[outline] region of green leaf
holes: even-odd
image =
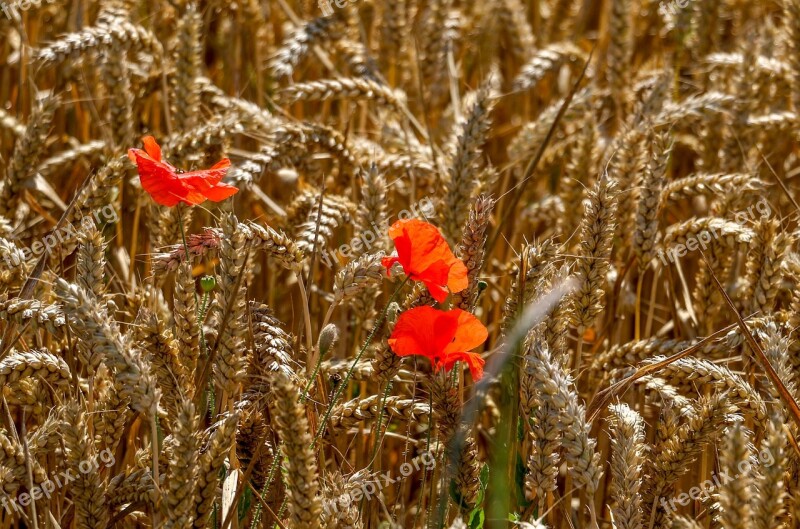
[[[449,487],[450,496],[454,503],[462,508],[469,508],[469,506],[465,503],[463,498],[459,491],[455,480],[451,478],[450,482]]]
[[[485,514],[483,508],[476,508],[470,513],[469,520],[469,529],[482,529],[484,525],[485,519]]]
[[[517,453],[516,470],[515,474],[516,492],[519,506],[523,508],[523,510],[530,506],[531,502],[526,499],[525,494],[525,476],[527,472],[527,468],[521,456]]]
[[[239,503],[238,510],[238,518],[240,522],[247,516],[251,507],[252,501],[252,491],[248,483],[245,489],[241,499]]]
[[[485,496],[489,481],[489,464],[484,464],[481,469],[479,476],[480,488],[478,496],[476,500],[476,506],[479,506],[483,504]]]

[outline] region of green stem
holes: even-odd
[[[282,458],[283,443],[279,443],[278,450],[273,455],[273,461],[269,471],[268,478],[262,489],[261,494],[262,499],[265,498],[274,479],[278,465]],[[259,503],[254,514],[254,521],[252,527],[259,527],[257,521],[260,520],[261,512],[261,504]]]
[[[323,360],[323,356],[324,355],[320,354],[317,360],[315,367],[309,380],[305,388],[301,397],[301,403],[304,403],[307,398],[310,389],[317,376]]]
[[[429,403],[428,428],[426,436],[426,453],[430,455],[431,439],[431,433],[434,426],[433,409],[433,392],[429,391]],[[425,489],[427,482],[428,471],[422,473],[423,475],[420,497],[423,501],[425,496]],[[416,512],[413,527],[417,527],[417,521],[422,510],[420,507]],[[431,472],[432,475],[435,470],[435,466]]]
[[[383,416],[383,412],[388,395],[391,389],[391,379],[387,383],[382,395],[381,401],[378,410],[378,416],[375,431],[375,442],[368,467],[369,471],[371,471],[374,465],[382,439],[381,435],[381,429]],[[359,507],[359,512],[361,512],[366,501],[368,501],[365,496],[361,501]]]
[[[183,208],[180,203],[178,206],[178,221],[180,229],[185,255],[186,260],[191,270],[191,258],[189,252],[183,221]],[[199,311],[199,306],[197,294],[196,289],[193,292],[195,301],[196,311]],[[201,328],[201,334],[202,332],[202,326]]]
[[[370,471],[374,464],[381,441],[381,431],[382,421],[384,413],[383,413],[392,384],[390,379],[387,383],[382,395],[382,397],[378,411],[378,415],[376,427],[376,437],[372,455],[370,462]]]
[[[208,414],[210,410],[212,413],[216,408],[216,400],[213,382],[209,381],[207,390],[207,394],[208,398],[206,399],[208,408],[204,412],[204,414]]]
[[[196,289],[193,289],[196,311],[196,316],[198,328],[200,336],[201,348],[204,357],[207,355],[207,350],[202,321],[204,317],[204,311],[208,293],[204,293],[203,308],[199,304]],[[183,220],[183,210],[182,205],[178,204],[178,221],[181,233],[182,241],[184,249],[186,261],[191,270],[191,259],[188,247]]]
[[[356,357],[344,379],[338,386],[326,410],[325,414],[313,441],[311,447],[313,448],[324,432],[331,413],[338,399],[347,386],[356,366],[373,339],[378,330],[381,328],[387,315],[389,307],[396,297],[404,285],[408,282],[409,278],[407,276],[393,293],[383,310],[379,319],[376,323]]]
[[[199,331],[201,351],[203,358],[207,358],[208,354],[206,340],[204,335],[203,324],[209,296],[209,292],[204,292],[202,303],[199,303],[196,288],[192,288],[195,302],[196,316],[196,323]],[[178,219],[185,256],[186,261],[191,271],[191,258],[189,252],[183,220],[183,209],[181,203],[178,206]],[[213,385],[209,390],[209,398],[205,401],[209,404],[210,409],[214,409],[215,396],[213,392]],[[195,391],[199,391],[196,387]]]
[[[201,304],[198,311],[197,322],[200,334],[200,338],[201,350],[203,354],[203,357],[207,357],[207,345],[204,334],[203,327],[206,315],[208,301],[210,296],[209,292],[204,292]],[[196,297],[196,291],[195,294]]]
[[[280,520],[282,517],[287,505],[288,495],[283,497],[284,498],[277,514],[277,516]]]

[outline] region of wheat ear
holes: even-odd
[[[133,110],[135,98],[131,88],[130,75],[127,59],[127,49],[118,41],[114,41],[101,59],[101,70],[106,90],[109,96],[108,112],[115,145],[118,151],[124,151],[134,141],[134,114]]]
[[[105,289],[104,280],[105,254],[105,243],[102,235],[92,221],[87,229],[85,229],[80,233],[78,238],[79,248],[76,278],[79,285],[83,287],[86,291],[93,293],[96,297],[101,297]]]
[[[651,143],[650,160],[646,167],[639,196],[633,241],[633,247],[637,257],[640,276],[644,273],[653,258],[653,254],[659,235],[659,209],[662,189],[665,183],[669,157],[671,148],[667,143],[666,135],[654,134]]]
[[[570,474],[577,485],[584,488],[588,499],[588,506],[594,522],[594,496],[598,488],[602,472],[599,461],[600,455],[595,452],[596,440],[589,436],[591,424],[586,422],[584,405],[579,402],[579,398],[571,378],[560,364],[553,360],[547,347],[540,341],[534,341],[526,357],[528,371],[534,379],[534,385],[541,401],[550,405],[552,410],[557,410],[559,429],[562,435],[561,443]]]
[[[748,438],[748,432],[739,421],[728,428],[720,454],[720,471],[733,478],[722,483],[719,492],[719,498],[717,506],[719,510],[719,520],[724,528],[737,529],[745,529],[751,526],[752,471],[751,450]],[[745,467],[741,462],[750,463]]]
[[[705,446],[735,418],[735,407],[729,402],[728,395],[723,392],[699,400],[694,407],[686,423],[680,426],[673,436],[666,439],[659,445],[654,448],[655,457],[648,462],[646,493],[642,495],[646,515],[645,522],[649,520],[650,526],[658,526],[664,521],[668,514],[658,500],[664,495],[680,476],[688,471],[689,464],[695,460]]]
[[[16,385],[21,380],[30,378],[43,381],[54,386],[60,386],[68,383],[71,377],[71,372],[66,362],[61,358],[46,350],[19,351],[13,351],[0,361],[0,387]]]
[[[175,68],[175,73],[170,78],[170,107],[174,121],[173,125],[179,130],[188,130],[194,128],[197,124],[197,118],[200,113],[200,95],[199,88],[194,81],[201,73],[203,47],[202,42],[202,19],[194,3],[189,3],[178,22],[176,42],[172,58]]]
[[[280,94],[281,101],[289,104],[298,101],[324,101],[334,99],[363,99],[375,101],[394,109],[398,110],[403,108],[405,96],[402,94],[374,81],[358,78],[339,78],[299,83],[283,90]]]
[[[225,326],[218,330],[219,351],[214,368],[215,379],[220,388],[229,396],[233,396],[244,375],[246,360],[245,336],[247,331],[245,298],[249,271],[245,268],[250,260],[248,242],[248,228],[239,222],[233,214],[225,214],[222,220],[222,237],[220,243],[220,263],[219,286],[215,291],[217,295],[216,316]]]
[[[178,529],[189,529],[193,527],[195,491],[199,471],[198,458],[200,444],[198,434],[199,423],[193,403],[187,398],[176,404],[177,414],[172,422],[171,452],[172,456],[168,461],[168,469],[165,476],[166,486],[164,499],[168,512],[167,527]]]
[[[608,49],[608,57],[606,67],[606,80],[611,92],[608,101],[614,123],[618,125],[624,120],[626,111],[627,88],[628,84],[626,78],[633,54],[633,37],[632,4],[631,0],[614,0],[610,2],[611,10],[609,21],[609,33],[611,37]]]
[[[778,286],[782,279],[782,271],[781,267],[784,256],[792,239],[784,232],[779,232],[779,221],[775,219],[761,219],[756,225],[754,239],[751,243],[752,254],[747,264],[747,288],[744,294],[745,298],[750,300],[750,312],[759,312],[765,314],[772,311],[778,292]]]
[[[108,309],[82,287],[67,282],[62,279],[57,279],[56,290],[63,301],[72,326],[76,331],[83,334],[85,338],[115,372],[116,380],[122,384],[122,398],[130,398],[132,408],[148,417],[154,416],[157,410],[161,393],[149,363],[143,357],[139,350],[131,348],[130,339],[122,335],[117,324],[108,313]]]
[[[300,392],[297,386],[282,374],[278,373],[274,379],[273,385],[275,397],[272,403],[273,414],[283,443],[283,456],[286,461],[286,476],[288,493],[287,502],[289,517],[292,526],[313,529],[319,529],[319,519],[322,509],[321,500],[317,493],[319,489],[316,459],[311,446],[312,439],[309,430],[305,410],[300,402]]]
[[[454,303],[464,310],[472,311],[476,303],[479,292],[479,274],[483,266],[486,250],[487,230],[489,226],[494,205],[494,200],[486,196],[479,196],[470,207],[468,218],[462,230],[461,242],[457,251],[457,255],[466,265],[468,272],[468,288],[454,296]]]
[[[104,479],[98,474],[99,470],[89,473],[83,472],[82,465],[88,462],[96,461],[97,455],[93,441],[88,437],[85,427],[87,418],[81,408],[74,404],[66,408],[62,429],[65,446],[67,450],[67,466],[77,478],[71,485],[72,499],[75,505],[76,520],[77,526],[95,529],[104,529],[109,520],[108,506],[104,500],[105,486]]]
[[[50,130],[55,111],[59,103],[59,98],[52,96],[44,99],[31,115],[24,134],[16,143],[13,154],[6,169],[5,180],[0,191],[0,215],[7,216],[13,212],[19,200],[19,194],[23,186],[33,174],[45,146],[45,142]]]
[[[462,226],[467,219],[469,208],[472,201],[472,194],[478,182],[478,168],[477,163],[481,154],[481,148],[487,138],[487,133],[491,125],[491,113],[496,103],[496,94],[499,84],[498,74],[490,74],[478,90],[468,108],[463,122],[459,123],[457,137],[450,164],[443,202],[443,231],[449,240],[456,241],[460,238]]]
[[[467,435],[456,463],[456,470],[454,478],[453,478],[460,497],[460,509],[465,521],[469,521],[470,513],[476,508],[481,486],[480,475],[482,465],[478,457],[478,448],[477,443],[472,435]]]
[[[762,465],[755,466],[753,480],[755,495],[751,501],[754,526],[758,529],[779,529],[786,525],[776,525],[779,521],[784,519],[786,513],[785,502],[787,495],[785,487],[785,474],[787,458],[786,447],[786,435],[783,428],[783,421],[775,416],[767,425],[766,432],[761,442],[758,457]]]
[[[177,406],[194,373],[189,373],[184,366],[179,355],[179,351],[171,330],[165,325],[165,321],[157,316],[154,312],[142,307],[137,317],[134,335],[137,347],[144,353],[152,368],[162,392],[162,402],[166,410],[173,416],[178,410]]]
[[[213,425],[205,449],[201,451],[199,462],[199,470],[195,495],[195,506],[194,529],[206,529],[209,523],[209,519],[214,508],[220,475],[220,471],[233,446],[240,413],[234,412],[223,417],[217,424]]]
[[[590,193],[586,206],[581,227],[581,235],[580,258],[575,266],[579,282],[578,288],[573,295],[572,308],[570,315],[571,322],[578,330],[579,334],[592,325],[596,317],[603,309],[604,286],[606,281],[606,273],[609,267],[609,259],[615,226],[616,199],[614,181],[604,175],[598,181]]]
[[[612,510],[615,527],[622,529],[639,529],[643,528],[642,513],[642,502],[640,493],[646,448],[644,441],[644,422],[640,415],[624,404],[618,404],[610,406],[612,430],[612,455],[611,466],[613,495],[615,502]]]
[[[196,299],[196,289],[191,264],[186,262],[179,267],[175,282],[174,303],[175,336],[181,357],[187,373],[193,375],[196,371],[200,354],[200,331],[198,325]]]

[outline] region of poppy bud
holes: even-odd
[[[318,348],[320,352],[320,358],[324,356],[334,345],[338,339],[339,335],[339,331],[335,324],[330,323],[324,327],[320,333],[318,344]]]
[[[205,275],[200,280],[200,285],[202,290],[207,293],[212,291],[216,285],[216,281],[214,277],[209,275]]]

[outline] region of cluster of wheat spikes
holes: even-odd
[[[311,0],[6,0],[0,25],[0,529],[237,528],[327,529],[340,528],[765,529],[800,527],[800,230],[800,0],[362,0],[316,4]],[[387,342],[404,310],[437,303],[415,282],[387,276],[380,259],[395,250],[386,228],[408,212],[437,226],[468,269],[469,286],[440,305],[470,311],[489,328],[485,377],[475,382],[466,366],[436,373],[425,357],[396,357]],[[234,162],[224,181],[241,190],[226,202],[165,208],[148,197],[126,152],[155,135],[170,163],[185,171],[208,167],[225,156]]]

